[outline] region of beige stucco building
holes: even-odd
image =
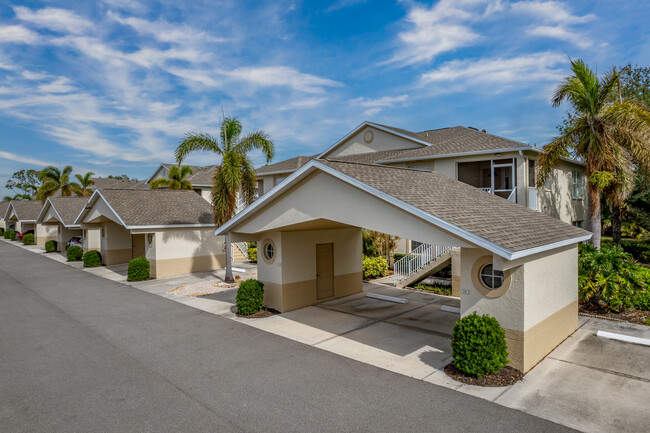
[[[57,241],[57,247],[58,251],[65,251],[67,242],[74,237],[82,237],[82,231],[80,225],[75,223],[76,218],[83,209],[88,201],[88,197],[50,197],[45,202],[36,220],[35,241],[37,245],[42,245],[51,240]]]
[[[0,228],[5,229],[6,229],[5,215],[8,207],[9,206],[9,202],[0,202]]]
[[[4,218],[6,229],[12,229],[16,231],[16,233],[25,233],[35,230],[35,225],[36,219],[42,207],[42,203],[39,201],[25,200],[14,200],[9,203],[5,212]]]
[[[96,191],[90,198],[87,205],[76,218],[75,223],[80,225],[84,235],[84,251],[93,250],[100,251],[104,265],[126,263],[136,257],[144,256],[149,260],[151,267],[151,277],[158,278],[194,272],[219,269],[225,266],[224,237],[214,237],[214,225],[211,204],[192,191],[158,190],[125,190],[108,188]]]
[[[542,213],[508,201],[436,172],[355,162],[343,162],[323,158],[312,160],[217,231],[220,235],[229,233],[233,241],[258,241],[258,277],[265,285],[265,305],[284,312],[360,292],[362,288],[361,259],[361,227],[438,246],[445,250],[453,247],[463,316],[475,312],[496,317],[505,329],[512,366],[526,372],[577,328],[577,244],[590,238],[590,233]]]

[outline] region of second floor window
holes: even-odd
[[[577,199],[582,199],[584,195],[584,190],[583,173],[577,170],[572,170],[572,198]]]

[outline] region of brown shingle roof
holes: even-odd
[[[146,226],[151,225],[155,226],[194,225],[198,224],[213,225],[214,219],[211,205],[194,191],[158,189],[154,190],[114,189],[102,189],[98,191],[127,226]]]
[[[439,173],[376,165],[318,160],[332,168],[406,203],[488,241],[514,252],[526,250],[587,235],[586,231],[539,212],[527,208],[445,176]]]
[[[10,203],[19,221],[35,221],[42,207],[42,203],[37,200],[15,200]]]
[[[7,210],[10,202],[8,202],[2,201],[4,202],[0,202],[0,219],[4,219]]]
[[[402,149],[398,150],[391,150],[372,152],[332,157],[327,157],[327,159],[332,160],[348,162],[352,162],[365,163],[371,164],[379,161],[393,158],[397,157],[402,154],[411,150],[411,149],[406,150]]]
[[[94,188],[97,189],[109,188],[130,189],[148,189],[148,185],[146,181],[134,181],[117,179],[107,178],[91,178],[94,182]]]
[[[256,170],[257,175],[263,175],[269,173],[281,172],[288,171],[294,171],[301,167],[319,155],[313,155],[311,156],[299,156],[285,160],[277,162],[273,164],[267,165],[261,167]]]
[[[213,166],[199,167],[193,170],[194,174],[188,178],[188,179],[193,186],[212,186],[214,174],[216,165],[211,165]]]
[[[63,224],[67,226],[74,225],[76,219],[85,206],[88,201],[88,197],[50,197],[49,200],[52,206],[61,218]]]

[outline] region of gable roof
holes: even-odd
[[[43,206],[36,220],[40,221],[45,214],[46,210],[51,207],[59,217],[59,221],[66,227],[78,226],[75,222],[76,218],[84,208],[89,199],[88,197],[49,197]]]
[[[222,234],[250,216],[258,209],[294,185],[309,173],[318,170],[327,173],[438,227],[509,260],[583,241],[591,238],[591,233],[541,213],[488,193],[438,173],[395,167],[317,159],[303,167],[275,188],[217,230],[217,234]]]
[[[148,189],[147,181],[135,181],[118,179],[106,178],[91,178],[95,182],[93,186],[96,189],[110,188],[129,189]]]
[[[93,194],[87,204],[77,217],[75,223],[80,224],[85,216],[98,200],[103,200],[115,214],[126,229],[140,228],[193,227],[215,227],[214,219],[211,205],[194,191],[182,190],[154,189],[139,190],[127,189],[100,189]]]
[[[12,209],[18,220],[19,221],[23,221],[30,222],[35,221],[38,216],[42,207],[42,202],[35,200],[14,200],[8,203],[10,204],[5,212],[5,220],[11,209]]]
[[[183,166],[187,166],[191,168],[194,173],[186,179],[194,186],[211,186],[214,173],[215,165],[203,166],[182,164]],[[147,185],[153,181],[156,175],[160,171],[161,167],[165,172],[165,176],[170,168],[178,165],[175,163],[162,163],[159,168],[155,171],[149,179],[145,181]]]
[[[5,217],[6,212],[9,206],[9,203],[11,202],[3,201],[1,202],[0,203],[0,220],[3,220]]]
[[[263,166],[257,169],[256,172],[257,175],[267,175],[279,173],[287,173],[292,172],[300,168],[307,163],[316,157],[318,155],[314,155],[310,156],[299,156],[295,157],[285,160]]]

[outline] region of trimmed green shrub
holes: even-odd
[[[388,263],[384,257],[364,257],[362,263],[362,270],[364,279],[382,277],[386,275],[388,268]]]
[[[406,256],[406,254],[400,253],[395,253],[393,257],[394,258],[394,262],[396,262],[398,261],[405,256]]]
[[[5,232],[5,238],[10,240],[15,241],[16,239],[17,234],[16,234],[15,230],[7,230],[9,231]]]
[[[80,246],[76,245],[73,245],[68,248],[66,254],[68,262],[69,261],[79,261],[81,260],[84,253],[83,254],[83,250]]]
[[[257,263],[257,248],[255,247],[249,247],[248,250],[248,257],[251,262],[256,263]]]
[[[98,251],[94,250],[90,250],[83,254],[83,267],[97,267],[102,265],[101,255]]]
[[[142,281],[148,279],[150,275],[150,264],[148,260],[144,257],[138,257],[131,260],[128,265],[127,278],[128,281]]]
[[[5,230],[7,231],[4,231],[2,236],[3,236],[4,239],[9,239],[9,230]]]
[[[45,252],[48,253],[52,252],[56,252],[58,248],[58,242],[53,240],[50,240],[45,243]]]
[[[508,353],[504,330],[496,319],[488,315],[480,316],[474,313],[458,320],[454,326],[452,340],[452,349],[455,368],[467,374],[480,378],[485,375],[498,371],[508,363]]]
[[[24,235],[22,240],[24,245],[33,245],[34,243],[34,234],[30,233]]]
[[[253,279],[249,279],[240,283],[236,298],[237,313],[241,315],[251,315],[257,313],[263,308],[264,294],[263,288],[264,284],[257,280]]]
[[[593,302],[598,304],[607,311],[619,312],[631,307],[635,307],[636,302],[643,303],[643,292],[648,290],[650,283],[647,270],[635,262],[630,254],[626,253],[620,246],[610,245],[603,245],[599,251],[589,244],[581,244],[579,248],[579,299],[584,302]]]

